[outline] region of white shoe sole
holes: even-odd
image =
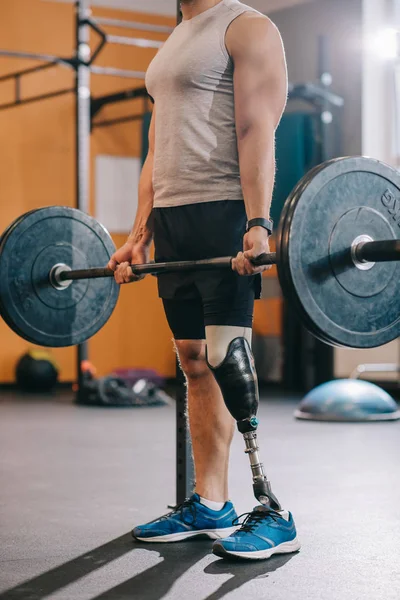
[[[244,559],[251,560],[258,560],[267,559],[276,554],[280,554],[293,553],[297,551],[301,548],[301,544],[297,538],[289,542],[285,542],[279,545],[266,550],[243,552],[229,551],[219,545],[217,547],[213,552],[220,557],[233,556]]]
[[[232,527],[230,528],[218,529],[212,530],[208,529],[204,530],[198,530],[175,533],[176,534],[168,534],[163,536],[147,537],[140,537],[133,535],[134,539],[145,542],[178,542],[201,535],[207,535],[210,539],[215,540],[230,536],[233,532],[237,530],[237,527]]]

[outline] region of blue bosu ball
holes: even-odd
[[[400,411],[398,405],[390,395],[378,386],[369,382],[350,379],[342,379],[325,383],[319,386],[306,395],[294,415],[298,419],[308,420],[353,422],[358,421],[384,421],[400,419]]]

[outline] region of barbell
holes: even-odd
[[[384,163],[364,157],[351,157],[332,160],[315,167],[298,184],[285,203],[278,228],[276,253],[264,254],[256,260],[256,264],[277,264],[279,279],[285,297],[297,312],[305,325],[318,339],[335,346],[366,348],[379,346],[397,338],[400,333],[399,263],[400,259],[400,174]],[[118,299],[119,287],[114,281],[112,271],[98,265],[106,265],[116,248],[104,226],[86,214],[68,207],[53,206],[32,211],[21,216],[8,227],[0,239],[0,313],[11,329],[26,340],[44,346],[56,347],[76,345],[90,338],[103,327],[113,312]],[[231,268],[232,256],[195,261],[131,265],[134,274],[158,274],[175,271]]]

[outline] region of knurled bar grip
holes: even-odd
[[[148,274],[156,274],[195,270],[197,271],[231,267],[233,257],[225,257],[221,258],[217,258],[194,261],[182,261],[158,263],[151,263],[140,265],[131,265],[132,271],[135,275]],[[106,268],[94,268],[83,270],[62,271],[57,275],[60,281],[101,278],[114,276],[114,272]],[[276,264],[276,253],[267,253],[260,256],[252,261],[255,266],[271,265]]]

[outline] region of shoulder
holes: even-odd
[[[226,46],[230,55],[248,51],[258,48],[264,51],[267,46],[270,47],[277,45],[282,45],[281,37],[278,28],[268,17],[256,12],[248,11],[236,18],[231,24],[226,33]]]

